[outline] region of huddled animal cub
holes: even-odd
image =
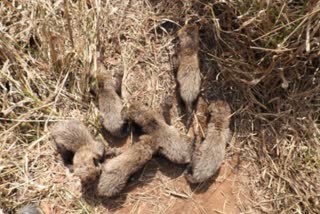
[[[158,149],[159,144],[155,141],[154,141],[152,137],[147,135],[144,135],[139,138],[139,142],[132,145],[125,151],[121,154],[114,158],[105,162],[102,167],[102,172],[98,182],[97,189],[97,194],[100,196],[111,197],[117,195],[125,186],[130,176],[144,166],[152,157],[152,156]]]
[[[149,107],[143,104],[138,102],[133,102],[129,107],[127,111],[127,117],[139,126],[141,127],[143,132],[151,136],[153,140],[159,143],[159,153],[163,155],[167,158],[173,162],[180,164],[185,164],[191,162],[192,146],[192,140],[187,136],[183,135],[174,127],[169,125],[165,122],[164,117],[157,112],[153,110]]]
[[[20,209],[19,209],[17,213],[20,214],[41,214],[45,213],[38,207],[33,205],[27,205],[25,206]]]
[[[193,152],[192,161],[190,165],[190,169],[186,176],[187,180],[191,183],[198,183],[203,182],[210,178],[217,172],[220,167],[225,155],[225,150],[226,144],[230,137],[230,131],[229,127],[231,112],[229,105],[223,101],[217,101],[209,105],[210,118],[208,126],[205,140],[201,143],[196,145],[195,151]]]
[[[178,31],[178,36],[180,45],[180,49],[178,54],[179,64],[177,75],[177,81],[179,84],[179,90],[181,98],[185,105],[187,114],[187,127],[191,121],[192,117],[192,107],[198,96],[200,92],[201,82],[200,70],[199,63],[198,53],[199,45],[199,30],[197,26],[193,24],[187,24]]]
[[[122,100],[120,96],[117,92],[117,87],[116,81],[112,77],[112,73],[108,72],[102,63],[98,61],[97,68],[97,78],[99,90],[98,93],[98,100],[100,115],[100,119],[102,124],[107,131],[114,136],[119,137],[123,137],[127,134],[126,127],[126,120],[122,117],[121,112],[123,105]]]
[[[51,131],[51,135],[53,140],[56,145],[58,152],[63,155],[68,152],[74,153],[73,164],[74,174],[78,176],[82,180],[80,181],[86,182],[91,180],[95,180],[100,173],[100,168],[98,165],[99,161],[104,157],[105,151],[104,145],[100,142],[95,140],[87,129],[86,126],[79,121],[75,120],[71,120],[69,121],[65,121],[59,122],[53,127]]]

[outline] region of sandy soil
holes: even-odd
[[[67,178],[62,178],[62,180],[53,180],[53,182],[64,182],[66,179],[72,181],[73,185],[70,185],[67,191],[72,195],[71,200],[74,197],[78,199],[80,203],[84,203],[83,206],[93,208],[88,213],[147,213],[204,213],[240,213],[242,204],[245,199],[245,179],[243,175],[244,169],[241,164],[239,165],[237,159],[233,158],[226,160],[218,174],[210,182],[192,186],[188,184],[183,175],[186,166],[174,164],[161,157],[155,157],[141,170],[132,177],[128,185],[120,196],[112,199],[98,199],[81,192],[81,186],[77,178],[67,171]],[[41,206],[45,213],[68,213],[60,209],[58,204],[43,202]]]
[[[163,189],[159,188],[154,190],[154,194],[159,195],[161,202],[160,208],[156,205],[147,201],[142,201],[135,209],[134,213],[148,213],[152,212],[161,213],[207,213],[241,213],[237,203],[244,199],[243,198],[241,190],[241,184],[239,180],[240,172],[235,169],[237,167],[235,162],[226,163],[222,167],[215,181],[210,181],[210,183],[192,186],[187,183],[182,174],[178,175],[183,171],[183,167],[180,167],[177,171],[173,170],[173,164],[169,163],[161,158],[159,158],[154,160],[155,164],[159,165],[161,175],[158,177],[167,176],[166,181],[168,178],[168,187]],[[132,191],[132,194],[151,190],[153,186],[162,185],[156,179],[140,189],[138,188]],[[124,210],[129,210],[133,207],[127,207],[124,209],[120,209],[115,213],[124,213]],[[164,175],[161,171],[165,170],[167,171],[168,175]],[[176,174],[179,176],[175,178]]]
[[[82,190],[79,179],[70,172],[64,165],[59,155],[55,153],[56,163],[50,169],[52,177],[51,181],[52,189],[63,185],[65,189],[61,189],[59,195],[46,196],[41,202],[40,206],[46,214],[57,213],[73,213],[72,209],[82,210],[82,213],[145,213],[188,213],[192,214],[205,213],[240,213],[243,208],[243,203],[246,203],[247,197],[247,183],[248,179],[245,175],[248,170],[246,165],[242,162],[240,157],[227,152],[227,156],[218,174],[209,182],[197,185],[190,185],[184,177],[185,165],[177,165],[160,156],[156,156],[131,178],[128,184],[120,196],[115,198],[97,198],[91,193]],[[132,139],[137,139],[129,137],[116,143],[115,139],[111,145],[124,149],[131,143]],[[50,201],[51,197],[59,198],[61,195],[63,200]],[[78,203],[78,208],[73,206]],[[68,210],[64,210],[67,206]],[[227,151],[231,149],[228,147]]]

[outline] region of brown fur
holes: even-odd
[[[104,153],[104,146],[101,142],[97,141],[94,140],[91,134],[87,128],[82,122],[75,120],[68,120],[70,121],[65,121],[59,122],[55,125],[53,127],[51,130],[51,135],[55,143],[59,149],[65,149],[69,151],[75,152],[81,147],[86,145],[90,147],[93,152],[93,153],[97,155],[97,157],[102,157]]]
[[[121,112],[123,105],[122,101],[119,95],[116,90],[117,86],[116,81],[113,81],[112,74],[108,72],[102,63],[98,62],[98,72],[97,77],[99,88],[98,98],[101,122],[106,130],[111,134],[117,137],[122,137],[126,134],[125,127],[125,121],[122,116]]]
[[[128,118],[134,121],[138,125],[142,128],[143,132],[153,137],[154,140],[160,144],[159,153],[163,155],[173,162],[181,164],[189,163],[191,159],[192,148],[191,139],[186,136],[180,134],[178,130],[174,127],[167,124],[162,116],[158,112],[154,111],[145,105],[136,102],[131,105],[128,110]]]
[[[191,172],[188,172],[186,175],[187,180],[191,183],[198,183],[203,182],[210,178],[217,172],[221,165],[225,155],[225,150],[226,144],[230,137],[230,131],[229,127],[231,112],[229,105],[223,101],[218,101],[213,103],[209,105],[210,119],[207,130],[206,138],[201,144],[197,145],[193,154],[192,159],[191,167]]]
[[[158,111],[160,115],[162,115],[163,118],[167,124],[170,124],[171,120],[171,116],[170,111],[173,105],[173,97],[171,96],[167,96],[160,104],[159,109],[156,111]]]
[[[117,195],[125,186],[130,176],[141,168],[151,159],[153,154],[158,150],[158,144],[149,136],[145,135],[140,137],[139,142],[134,144],[121,154],[105,163],[102,168],[102,172],[97,186],[97,195],[102,196],[111,197]]]
[[[81,181],[89,182],[91,181],[95,181],[98,177],[100,174],[100,168],[99,163],[97,159],[97,156],[93,153],[91,148],[88,146],[82,146],[75,154],[73,160],[74,175],[79,177]]]
[[[85,179],[94,179],[98,175],[100,170],[96,163],[104,156],[105,150],[104,145],[100,142],[94,140],[90,133],[84,125],[79,121],[73,120],[68,121],[59,122],[52,128],[51,133],[54,142],[55,142],[57,149],[60,154],[70,151],[75,154],[73,158],[74,171],[77,176],[79,176],[82,181],[85,181]]]
[[[179,30],[178,35],[180,43],[180,49],[178,57],[179,59],[179,66],[177,74],[177,79],[179,86],[180,95],[186,106],[188,115],[192,113],[192,106],[194,102],[197,98],[200,92],[201,80],[200,72],[198,55],[199,43],[199,31],[197,25],[187,25]],[[188,116],[189,120],[191,116]]]

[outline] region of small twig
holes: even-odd
[[[73,33],[72,30],[71,21],[69,13],[69,5],[68,0],[64,0],[64,8],[65,16],[67,20],[68,29],[71,43],[72,47],[73,49],[74,47]]]
[[[191,197],[187,195],[182,193],[179,193],[175,191],[167,190],[166,192],[170,195],[181,198],[188,199]]]

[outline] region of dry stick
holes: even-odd
[[[206,135],[202,126],[199,122],[199,120],[196,114],[194,114],[194,118],[196,122],[196,126],[200,128],[201,133],[203,137],[204,138],[205,138],[205,134]]]
[[[296,32],[297,32],[297,31],[308,19],[308,17],[307,17],[303,19],[299,24],[286,38],[279,44],[280,46],[281,48],[287,40]]]
[[[299,18],[285,25],[279,27],[261,36],[257,38],[252,40],[254,42],[263,38],[278,31],[278,30],[282,30],[281,29],[293,24],[301,20],[306,18],[307,17],[312,15],[320,11],[320,9],[315,11],[314,11]],[[302,21],[303,22],[306,20]]]
[[[101,2],[100,1],[96,1],[95,6],[96,4],[96,27],[97,43],[97,49],[99,52],[99,58],[101,53],[102,54],[103,54],[101,48],[100,33],[100,28],[99,28],[101,20],[100,22],[100,20],[101,16],[100,18],[101,4],[100,6]]]
[[[306,52],[309,53],[310,51],[310,33],[311,23],[309,19],[307,24],[306,39]]]
[[[46,34],[46,38],[49,38],[49,41],[47,41],[49,45],[49,50],[51,62],[52,66],[55,71],[56,71],[60,70],[56,68],[58,67],[56,64],[58,60],[58,55],[55,48],[55,40],[54,36],[53,36],[51,31],[45,28],[44,29],[44,33]]]
[[[184,199],[188,199],[191,197],[189,195],[177,192],[178,191],[174,191],[167,189],[169,190],[166,190],[167,193],[172,196]]]
[[[120,29],[124,23],[124,20],[123,22],[125,15],[125,14],[127,11],[128,10],[128,6],[131,4],[131,0],[128,0],[125,5],[124,8],[124,9],[121,19],[120,17],[118,24],[117,22],[119,29]]]
[[[320,12],[320,10],[318,9],[314,11],[313,11],[305,16],[305,17],[297,27],[286,37],[280,45],[283,46],[283,44],[298,30],[308,19],[309,21],[311,17],[312,18],[316,13]],[[308,24],[307,28],[309,26]]]
[[[68,0],[64,0],[64,4],[65,16],[67,20],[68,29],[71,43],[72,47],[73,48],[74,48],[73,33],[72,31],[70,18],[69,11],[69,7]]]
[[[52,103],[47,103],[42,106],[35,108],[21,116],[16,120],[17,122],[16,124],[12,126],[8,129],[1,133],[0,132],[0,137],[1,137],[8,133],[12,130],[20,125],[21,123],[26,122],[27,119],[31,117],[34,112],[43,108],[45,108],[52,105]]]
[[[286,5],[286,3],[284,3],[283,6],[282,6],[278,16],[274,25],[276,25],[278,22],[281,16],[281,14],[282,14],[284,9]]]
[[[65,74],[65,78],[62,81],[62,82],[59,87],[58,85],[59,85],[58,83],[56,89],[54,93],[56,97],[55,97],[52,107],[50,111],[50,115],[49,113],[48,118],[45,123],[45,129],[47,130],[49,120],[50,121],[52,120],[50,119],[52,116],[53,112],[56,107],[59,97],[64,86],[69,75],[70,71],[68,71],[66,75]]]

